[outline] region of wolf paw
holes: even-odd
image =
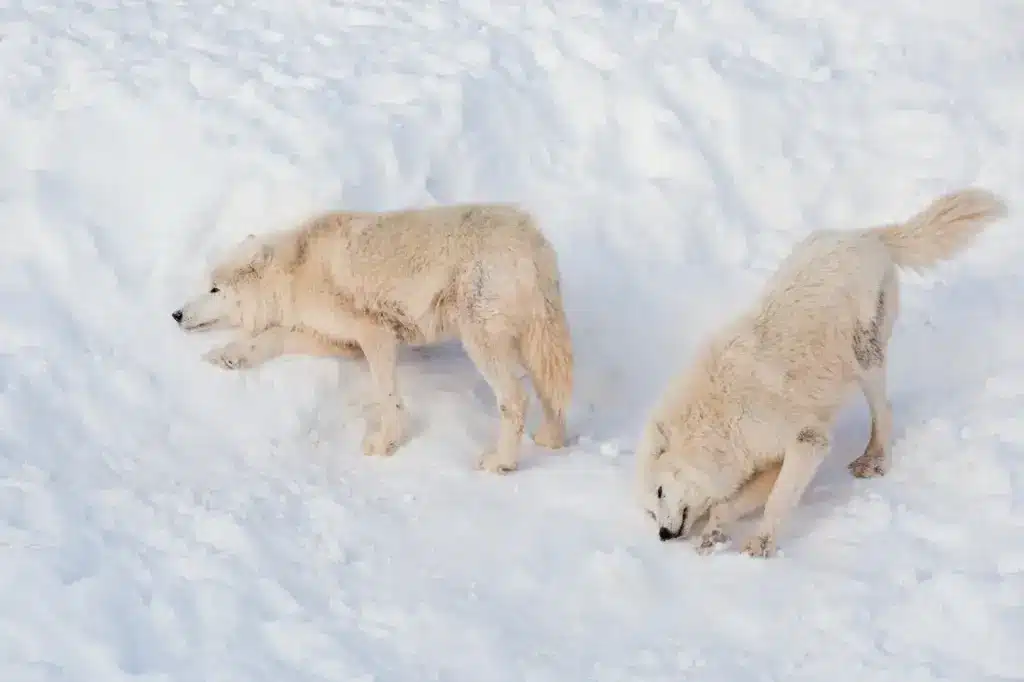
[[[884,476],[888,470],[888,461],[884,454],[878,453],[873,451],[869,451],[852,461],[848,466],[848,468],[852,475],[858,478],[872,478]]]
[[[363,452],[365,456],[371,456],[386,457],[394,454],[398,447],[397,438],[392,437],[390,434],[383,430],[375,430],[367,433],[364,437],[362,444]]]
[[[531,436],[534,443],[542,447],[553,450],[562,448],[565,444],[564,430],[557,426],[545,423]]]
[[[718,545],[723,544],[728,541],[728,537],[721,529],[715,528],[703,533],[697,548],[697,552],[702,555],[712,554]]]
[[[510,461],[504,458],[499,457],[496,452],[486,452],[479,458],[478,465],[478,469],[499,474],[506,474],[516,470],[518,465],[515,461]]]
[[[223,347],[214,349],[208,352],[203,356],[203,360],[215,366],[230,370],[249,369],[251,365],[247,349],[242,345],[233,343]]]
[[[767,558],[772,557],[775,553],[775,541],[773,536],[769,535],[755,535],[747,541],[742,552],[749,556],[757,558]]]

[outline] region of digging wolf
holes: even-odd
[[[967,189],[940,197],[904,224],[849,231],[818,231],[802,240],[770,279],[756,306],[715,334],[701,350],[692,368],[671,383],[648,419],[637,450],[639,492],[650,515],[656,520],[662,541],[690,534],[696,521],[709,513],[698,550],[703,554],[727,539],[724,527],[763,506],[763,515],[743,551],[752,556],[772,556],[779,528],[795,507],[830,447],[829,433],[834,417],[855,385],[863,392],[871,413],[871,435],[865,451],[848,466],[856,477],[883,476],[889,468],[892,419],[886,392],[887,347],[898,312],[898,268],[922,270],[958,253],[993,221],[1007,214],[1001,198],[981,189]]]
[[[566,411],[572,389],[573,357],[570,336],[562,304],[556,254],[527,211],[507,205],[456,205],[380,213],[328,212],[292,230],[257,239],[252,235],[212,271],[209,290],[171,314],[184,331],[239,328],[245,336],[207,354],[206,360],[229,369],[252,368],[283,354],[366,356],[371,373],[377,414],[366,430],[362,448],[367,455],[391,455],[403,441],[404,409],[396,378],[396,355],[400,344],[419,345],[458,339],[495,394],[501,423],[495,449],[482,455],[480,467],[500,474],[516,469],[528,400],[519,379],[519,365],[528,372],[543,409],[543,422],[533,440],[547,448],[564,446]]]

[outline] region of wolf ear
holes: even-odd
[[[669,434],[665,424],[660,421],[656,421],[645,427],[636,451],[638,462],[648,465],[662,457],[669,448]]]
[[[256,269],[260,269],[265,267],[273,260],[274,252],[274,247],[268,244],[262,244],[254,253],[250,262],[251,266]]]
[[[668,448],[669,442],[669,433],[664,423],[659,421],[655,423],[656,437],[653,450],[652,451],[652,456],[655,460],[664,455]]]

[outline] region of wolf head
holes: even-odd
[[[276,248],[272,242],[260,241],[250,234],[244,241],[215,267],[210,274],[208,290],[185,303],[170,315],[183,331],[192,332],[243,328],[252,332],[257,332],[279,322],[282,294],[281,285],[284,279],[276,276],[274,265]]]
[[[657,522],[659,539],[665,541],[689,535],[695,523],[706,514],[713,503],[720,497],[717,493],[719,483],[708,464],[714,462],[710,457],[709,444],[698,438],[673,437],[671,429],[662,422],[654,421],[646,430],[637,453],[639,493],[644,510]]]

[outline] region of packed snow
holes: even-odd
[[[494,0],[10,0],[0,8],[0,230],[0,679],[6,681],[357,682],[763,682],[958,682],[1024,679],[1024,239],[1017,209],[1024,195],[1024,6],[1017,0],[875,0],[839,1]],[[473,468],[498,425],[492,394],[457,344],[403,353],[398,380],[417,429],[392,458],[365,458],[359,449],[370,382],[362,362],[290,357],[250,372],[226,372],[199,360],[218,339],[185,336],[169,313],[203,284],[208,265],[245,235],[278,229],[323,208],[384,209],[485,200],[517,202],[533,210],[558,251],[578,364],[569,449],[551,453],[525,441],[520,471],[501,477]],[[882,480],[854,480],[844,467],[868,440],[867,407],[854,399],[836,427],[834,451],[779,539],[781,556],[757,561],[730,548],[702,558],[688,542],[663,542],[632,496],[633,448],[648,409],[704,336],[749,302],[794,241],[817,227],[857,228],[907,217],[941,192],[969,184],[1004,195],[1012,212],[962,256],[925,275],[903,275],[903,310],[891,348],[890,386],[895,418],[892,471]]]

